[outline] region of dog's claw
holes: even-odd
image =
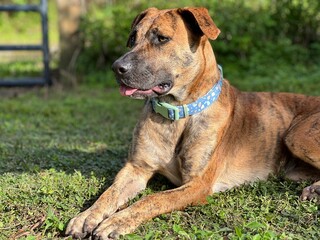
[[[79,232],[69,231],[71,232],[66,232],[66,236],[70,236],[74,239],[82,239],[87,237],[89,235],[85,232]]]
[[[119,238],[119,234],[115,231],[111,232],[108,236],[109,239],[115,239]]]
[[[109,231],[105,230],[101,230],[103,231],[95,230],[97,231],[93,232],[92,239],[97,240],[109,240],[118,239],[119,237],[119,235],[117,231],[115,230],[108,234],[107,232]]]

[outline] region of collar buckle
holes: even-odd
[[[160,102],[159,99],[155,98],[153,98],[152,101],[153,108],[156,113],[158,113],[164,117],[168,119],[174,120],[178,120],[180,119],[179,108],[175,106],[164,102]]]

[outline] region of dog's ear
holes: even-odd
[[[149,8],[137,15],[133,21],[131,25],[131,29],[133,29],[148,13],[149,12],[154,11],[159,9],[153,7],[151,8]]]
[[[199,33],[202,35],[202,34],[206,35],[209,39],[215,40],[218,36],[220,32],[220,31],[215,24],[209,14],[208,10],[205,8],[200,7],[198,8],[192,8],[186,7],[188,8],[182,8],[178,9],[178,13],[181,14],[182,18],[185,19],[190,26],[190,29]]]
[[[136,16],[131,25],[131,33],[127,42],[126,46],[128,47],[132,47],[134,44],[136,36],[136,31],[134,31],[135,26],[150,12],[152,11],[156,11],[159,9],[155,8],[149,8],[147,9]]]

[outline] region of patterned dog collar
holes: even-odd
[[[207,94],[195,101],[189,104],[185,104],[180,106],[175,106],[164,102],[160,102],[158,98],[153,98],[151,99],[153,110],[157,113],[168,119],[173,120],[178,120],[198,113],[209,107],[211,104],[217,100],[220,94],[222,86],[223,80],[223,73],[222,66],[218,65],[220,72],[220,79]]]

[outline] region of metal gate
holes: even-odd
[[[5,86],[9,87],[18,86],[25,86],[46,85],[50,85],[51,83],[50,75],[49,70],[49,57],[48,34],[48,20],[47,11],[48,7],[47,0],[40,0],[40,5],[0,5],[0,11],[18,11],[35,12],[39,12],[41,16],[42,41],[42,44],[36,45],[0,45],[0,51],[22,51],[20,50],[29,51],[42,51],[43,59],[43,70],[42,77],[31,77],[9,78],[0,78],[0,86]]]

